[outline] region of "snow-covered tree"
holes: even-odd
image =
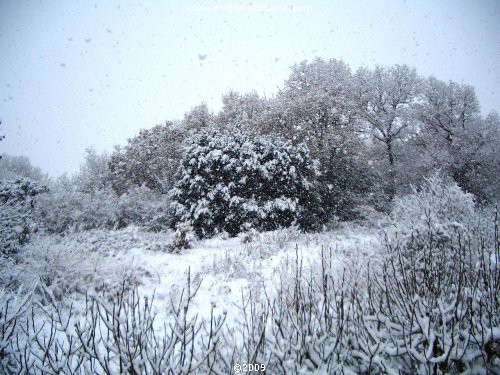
[[[415,70],[405,65],[395,65],[394,67],[388,68],[378,66],[372,71],[365,68],[360,68],[356,74],[357,97],[359,108],[359,114],[362,120],[367,126],[374,140],[381,143],[385,149],[388,165],[387,185],[386,192],[390,201],[396,193],[395,154],[394,150],[397,142],[405,138],[416,124],[414,110],[418,102],[420,87],[420,79]]]
[[[36,223],[34,219],[33,211],[35,206],[35,197],[41,193],[47,191],[46,187],[35,181],[25,178],[18,178],[11,181],[4,181],[0,182],[0,254],[7,254],[15,253],[19,247],[29,241],[30,236],[36,229]]]
[[[500,165],[498,153],[499,146],[500,122],[497,112],[493,112],[481,119],[478,101],[473,87],[453,82],[446,83],[431,77],[424,83],[423,98],[418,108],[418,114],[422,129],[416,142],[420,145],[419,156],[428,159],[429,168],[441,168],[451,175],[461,188],[474,194],[483,202],[493,201],[499,197],[498,187],[499,183]]]
[[[171,122],[164,125],[159,125],[147,130],[141,130],[137,136],[128,140],[128,144],[123,149],[119,149],[114,152],[111,157],[110,166],[113,187],[118,194],[122,194],[132,187],[145,185],[152,190],[163,193],[169,190],[173,183],[173,177],[178,166],[181,156],[181,143],[185,139],[181,129],[177,128]]]
[[[189,112],[185,113],[184,118],[181,122],[181,126],[186,136],[191,136],[195,134],[201,130],[208,127],[212,127],[215,122],[215,117],[212,112],[209,111],[207,104],[204,102],[199,105],[192,108]]]
[[[266,100],[259,97],[258,93],[254,92],[243,94],[241,94],[235,91],[230,91],[222,96],[222,100],[223,106],[217,117],[216,121],[219,126],[226,127],[232,127],[237,126],[252,131],[258,131],[266,105]]]
[[[468,85],[458,83],[451,81],[448,83],[438,80],[433,77],[429,77],[425,82],[423,86],[423,101],[420,107],[419,116],[422,122],[432,128],[440,136],[444,138],[447,142],[451,144],[457,131],[468,127],[477,120],[480,116],[479,104],[473,87]]]
[[[319,58],[310,63],[304,61],[293,66],[291,73],[280,96],[285,101],[284,110],[284,119],[287,125],[295,135],[308,144],[314,157],[321,157],[322,153],[332,148],[341,148],[347,132],[355,114],[355,107],[352,99],[353,89],[353,81],[349,66],[342,61],[333,59],[326,61]]]
[[[0,181],[14,180],[18,178],[24,177],[41,183],[46,183],[48,179],[47,175],[43,173],[41,169],[32,165],[30,161],[27,157],[23,156],[14,156],[3,154],[0,158]]]
[[[370,186],[375,186],[374,177],[366,163],[362,161],[364,149],[356,128],[357,100],[354,80],[348,65],[341,61],[334,59],[327,60],[317,59],[311,62],[304,61],[292,67],[292,71],[283,89],[275,99],[273,108],[278,108],[282,112],[272,118],[272,124],[282,124],[276,130],[295,141],[303,141],[309,146],[312,156],[320,161],[321,168],[319,180],[323,207],[328,216],[336,216],[342,219],[352,219],[356,208],[361,202],[369,204],[371,199],[363,199],[369,194]]]
[[[112,185],[112,179],[109,162],[110,162],[110,156],[105,153],[103,154],[99,154],[92,148],[86,149],[85,161],[80,167],[80,171],[75,177],[74,182],[78,190],[85,193],[93,193],[99,190],[111,189]]]
[[[186,222],[192,226],[197,236],[202,237],[211,236],[224,230],[233,236],[240,232],[246,223],[251,223],[253,227],[262,230],[271,230],[298,224],[303,229],[314,229],[319,225],[321,211],[316,182],[317,169],[305,145],[294,146],[289,142],[261,137],[255,137],[246,132],[233,130],[229,132],[205,131],[190,139],[177,175],[177,182],[171,192],[173,215],[173,223]]]

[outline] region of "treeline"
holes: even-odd
[[[483,118],[473,87],[455,82],[444,82],[432,77],[423,77],[407,66],[361,68],[354,72],[343,61],[315,59],[294,65],[284,87],[272,98],[264,98],[255,93],[230,92],[222,97],[222,110],[213,114],[204,102],[187,112],[182,120],[145,129],[109,155],[99,155],[90,149],[77,176],[48,183],[39,171],[27,173],[12,173],[16,160],[5,158],[0,162],[3,207],[15,206],[19,200],[9,193],[26,182],[11,183],[18,177],[33,177],[51,190],[30,206],[37,217],[37,227],[52,233],[61,233],[69,229],[118,228],[131,224],[139,224],[153,230],[161,230],[180,221],[196,226],[201,214],[212,221],[210,226],[196,229],[198,236],[210,235],[225,230],[233,234],[248,225],[263,229],[305,223],[304,214],[315,218],[308,229],[316,229],[331,220],[350,220],[361,218],[369,211],[376,210],[388,212],[395,197],[405,195],[439,168],[441,174],[454,180],[463,191],[473,194],[478,204],[489,204],[498,201],[500,168],[498,154],[500,119],[495,111]],[[26,225],[16,223],[14,232],[3,237],[10,238],[20,231],[27,234]],[[243,193],[248,179],[259,181],[251,186],[252,194]],[[213,223],[214,206],[226,209]],[[277,178],[285,173],[295,175],[295,181]],[[193,164],[188,158],[204,157],[204,163]],[[200,180],[204,170],[209,170],[213,178]],[[227,217],[232,217],[239,225],[229,225]],[[276,189],[271,181],[282,181]],[[193,179],[182,184],[181,179]],[[218,150],[210,149],[216,143]]]
[[[175,174],[183,156],[182,147],[186,139],[206,128],[233,131],[243,129],[252,134],[286,139],[296,144],[304,142],[308,147],[312,157],[320,162],[320,174],[323,202],[330,213],[345,219],[353,219],[355,207],[361,204],[373,204],[379,208],[393,199],[395,195],[408,193],[411,185],[418,185],[437,168],[453,178],[462,189],[475,195],[480,202],[491,202],[499,197],[499,184],[498,135],[500,120],[496,111],[483,118],[473,87],[455,82],[443,82],[433,77],[425,78],[418,75],[415,70],[405,66],[362,68],[353,73],[343,61],[317,59],[312,62],[303,62],[292,67],[291,73],[283,88],[273,98],[261,98],[258,94],[230,92],[222,97],[223,107],[218,114],[211,113],[206,104],[202,104],[185,114],[184,119],[177,124],[169,123],[143,131],[123,148],[114,152],[109,163],[113,189],[121,194],[134,186],[145,185],[158,192],[167,193],[176,181]]]

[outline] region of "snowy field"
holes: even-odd
[[[101,292],[116,292],[124,282],[131,287],[137,286],[140,295],[146,297],[155,296],[155,307],[160,313],[168,308],[170,302],[185,286],[189,272],[194,284],[200,286],[192,304],[192,311],[207,319],[212,306],[219,315],[227,311],[227,323],[239,316],[237,307],[248,293],[276,292],[283,278],[294,275],[297,256],[305,274],[315,274],[321,265],[322,250],[332,261],[331,267],[341,274],[343,270],[359,269],[368,262],[378,261],[381,249],[380,236],[378,230],[359,227],[354,229],[346,228],[318,234],[304,234],[292,229],[284,229],[271,232],[246,234],[231,238],[222,236],[194,242],[193,247],[176,253],[166,252],[167,244],[172,242],[173,232],[154,234],[132,226],[119,231],[96,230],[72,234],[62,238],[40,236],[27,247],[23,263],[4,265],[11,269],[10,276],[13,280],[21,280],[24,287],[35,284],[39,278],[63,305],[84,303],[86,294],[97,295]],[[5,280],[7,273],[2,273],[4,285],[9,285],[9,280]]]
[[[190,224],[177,223],[175,230],[151,231],[151,227],[131,224],[120,230],[69,227],[59,234],[50,234],[50,226],[38,231],[33,220],[32,236],[14,252],[5,251],[0,260],[0,373],[82,374],[222,374],[257,371],[273,374],[355,374],[359,373],[416,374],[464,373],[469,374],[499,373],[500,328],[499,323],[500,290],[498,218],[496,209],[476,205],[472,196],[436,175],[413,193],[394,199],[390,215],[364,208],[364,218],[349,222],[332,221],[320,231],[307,232],[293,227],[264,232],[243,224],[238,235],[232,236],[220,229],[216,235],[195,239]],[[29,198],[26,203],[10,206],[11,213],[20,212],[31,206]],[[9,233],[15,236],[24,234],[12,220]],[[78,211],[70,210],[70,218],[79,217]]]
[[[296,287],[297,277],[316,278],[322,274],[322,261],[328,260],[328,271],[336,282],[346,273],[359,271],[370,262],[376,264],[381,254],[380,231],[357,226],[353,229],[347,227],[317,234],[304,234],[294,229],[285,229],[264,233],[250,232],[231,238],[224,236],[194,242],[193,247],[177,253],[166,252],[167,244],[172,242],[173,233],[150,233],[133,226],[120,231],[96,230],[71,234],[65,237],[40,236],[26,247],[22,262],[2,265],[10,272],[2,272],[3,283],[11,289],[18,288],[34,289],[31,299],[42,308],[33,309],[39,316],[32,317],[35,323],[49,338],[51,331],[47,316],[62,315],[62,321],[70,322],[67,326],[83,321],[88,313],[88,299],[93,297],[105,303],[113,304],[124,286],[127,291],[134,289],[142,301],[155,299],[151,309],[155,316],[154,325],[158,328],[175,321],[174,306],[182,301],[181,295],[186,292],[189,277],[191,291],[198,289],[189,304],[189,318],[196,317],[200,326],[210,321],[211,316],[224,317],[224,340],[236,340],[242,346],[232,354],[231,363],[226,364],[225,369],[238,363],[244,363],[250,359],[236,357],[245,353],[244,337],[245,319],[249,317],[247,308],[261,308],[266,299],[275,299]],[[75,366],[78,361],[65,360],[57,362],[61,366]],[[60,331],[54,337],[60,337],[67,347],[67,340]],[[224,373],[224,366],[212,369],[215,373]],[[45,370],[50,373],[49,368],[41,366]],[[203,374],[205,368],[197,370]]]
[[[452,369],[453,373],[482,374],[499,372],[498,350],[499,256],[497,218],[491,211],[480,211],[455,187],[446,187],[433,179],[429,189],[398,200],[391,217],[378,214],[363,222],[345,223],[318,233],[305,233],[293,228],[262,232],[250,229],[234,237],[220,234],[210,239],[194,240],[186,250],[172,246],[179,237],[179,230],[154,233],[136,226],[115,230],[96,229],[70,232],[62,236],[41,234],[33,237],[15,257],[2,257],[0,335],[2,369],[9,373],[62,373],[227,374],[257,370],[272,374],[399,373],[446,373],[441,369]]]

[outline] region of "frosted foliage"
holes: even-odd
[[[27,178],[17,178],[16,180],[0,182],[0,254],[7,254],[15,253],[22,245],[28,242],[31,236],[38,228],[34,215],[34,209],[36,205],[36,197],[41,193],[47,191],[46,187],[34,181]]]
[[[470,227],[480,228],[485,225],[481,216],[475,209],[472,195],[465,193],[453,182],[446,182],[436,174],[426,180],[419,191],[415,190],[412,194],[396,199],[392,214],[392,226],[387,231],[390,250],[399,249],[403,263],[410,264],[419,272],[421,277],[425,277],[427,263],[443,262],[443,266],[452,267],[461,254],[456,251],[457,239],[473,242],[477,240],[477,235]],[[481,246],[477,242],[473,246]]]
[[[111,177],[110,165],[109,167],[110,157],[106,154],[99,154],[91,148],[86,150],[85,161],[80,167],[80,171],[74,179],[74,182],[78,190],[85,193],[93,193],[99,190],[110,189],[112,180]]]
[[[208,131],[194,137],[186,148],[185,155],[178,173],[178,180],[171,193],[174,222],[182,221],[189,222],[199,237],[210,236],[222,230],[234,235],[240,232],[244,223],[252,223],[256,228],[270,230],[297,224],[307,228],[315,225],[319,199],[315,190],[316,167],[310,158],[307,147],[303,145],[293,146],[292,143],[251,136],[245,132],[220,133],[213,131]],[[306,221],[306,213],[310,215]]]
[[[185,137],[171,122],[164,125],[159,125],[147,130],[142,129],[137,136],[128,140],[128,144],[123,148],[116,151],[112,154],[109,166],[110,168],[113,189],[120,195],[126,192],[132,187],[145,185],[147,187],[156,192],[163,193],[169,190],[173,183],[173,177],[178,166],[179,161],[181,158],[181,143]]]
[[[27,157],[23,156],[12,156],[4,154],[0,156],[1,161],[0,164],[0,180],[3,181],[14,180],[21,177],[28,178],[32,180],[40,182],[44,182],[48,177],[42,172],[40,168],[32,166],[30,161]],[[1,140],[1,134],[0,137]]]
[[[166,214],[167,202],[166,196],[159,194],[144,186],[134,187],[119,197],[110,187],[104,189],[87,192],[80,191],[72,181],[62,179],[52,188],[49,194],[45,194],[39,198],[39,203],[37,207],[37,216],[43,227],[48,233],[62,233],[75,230],[79,231],[100,228],[112,229],[125,227],[132,224],[139,225],[153,231],[158,231],[167,227],[169,221]]]
[[[453,182],[445,182],[437,173],[431,177],[427,178],[419,190],[414,189],[413,193],[395,200],[392,215],[394,223],[400,232],[403,232],[428,229],[430,225],[434,226],[434,230],[445,233],[454,227],[460,227],[465,228],[469,220],[473,217],[475,212],[473,195],[464,192]]]
[[[347,145],[346,135],[352,130],[351,126],[355,117],[356,105],[354,99],[353,80],[349,66],[342,61],[333,59],[329,60],[316,59],[311,62],[304,61],[293,66],[289,79],[285,82],[285,86],[276,99],[282,104],[280,120],[286,124],[284,128],[286,134],[296,141],[306,142],[314,156],[322,160],[329,157],[332,149],[343,148]]]
[[[217,117],[217,123],[224,127],[231,127],[235,124],[244,128],[252,128],[256,129],[262,122],[266,111],[266,100],[259,97],[259,95],[255,92],[244,94],[240,94],[234,91],[230,91],[222,97],[222,101],[223,107]]]
[[[364,318],[369,334],[377,339],[372,340],[371,344],[383,349],[387,356],[401,356],[398,366],[406,373],[488,373],[484,369],[498,367],[499,314],[498,225],[495,215],[476,208],[472,196],[460,190],[456,184],[447,182],[436,175],[427,179],[420,189],[405,197],[396,199],[390,227],[387,231],[386,242],[387,253],[380,273],[375,271],[373,287],[367,293],[372,297],[367,308],[369,315]]]
[[[192,243],[194,239],[191,226],[187,223],[180,223],[182,222],[176,224],[175,229],[173,244],[173,248],[178,251],[184,249],[188,249],[192,247]]]

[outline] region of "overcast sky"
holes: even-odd
[[[39,1],[0,0],[0,131],[7,136],[0,144],[0,153],[28,156],[34,164],[53,176],[77,171],[87,147],[110,152],[115,144],[123,145],[142,128],[149,128],[166,120],[180,119],[186,111],[205,100],[213,111],[220,109],[220,96],[231,88],[244,93],[255,89],[259,94],[270,96],[282,85],[294,63],[319,57],[343,59],[354,70],[361,66],[408,64],[423,75],[475,85],[483,113],[500,109],[500,1],[420,0],[395,1],[367,0],[288,1],[254,0],[250,2],[225,0],[165,1]]]

